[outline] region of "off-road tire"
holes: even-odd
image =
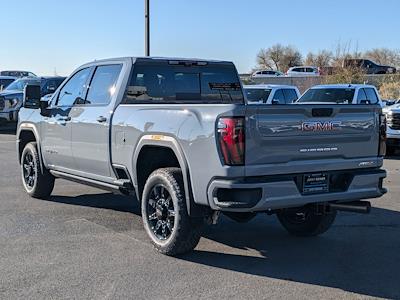
[[[296,236],[306,237],[315,236],[325,233],[331,226],[334,222],[337,212],[334,210],[328,213],[322,214],[318,214],[313,207],[309,207],[299,208],[298,212],[307,214],[303,221],[294,222],[292,215],[297,210],[293,209],[282,210],[277,213],[278,219],[282,225],[291,235]]]
[[[41,165],[40,156],[37,149],[37,142],[29,142],[24,148],[21,156],[21,160],[20,164],[21,168],[21,174],[22,184],[25,190],[30,196],[35,198],[44,199],[48,198],[51,194],[53,190],[55,181],[55,177],[49,173],[49,171],[43,167],[43,173],[41,170]],[[27,165],[25,160],[28,155],[32,158],[32,162],[31,166],[33,183],[29,185],[25,177],[26,171],[25,167]]]
[[[145,184],[142,196],[141,206],[142,212],[142,216],[144,227],[155,249],[164,255],[174,256],[191,251],[196,247],[200,239],[204,221],[202,218],[192,218],[188,215],[182,173],[180,168],[163,168],[155,171],[149,176]],[[169,236],[165,241],[158,238],[151,227],[148,212],[152,189],[159,185],[163,185],[171,197],[175,212],[173,229]]]

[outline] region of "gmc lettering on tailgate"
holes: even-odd
[[[303,122],[301,125],[301,130],[304,131],[333,131],[339,129],[342,123],[341,121],[328,121],[324,122],[318,121],[312,121],[308,122]]]

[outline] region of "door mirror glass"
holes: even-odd
[[[23,107],[33,109],[37,109],[41,107],[40,103],[41,95],[41,89],[39,85],[33,85],[27,84],[24,89],[23,100]]]

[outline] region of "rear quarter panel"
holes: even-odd
[[[239,177],[244,176],[244,168],[222,166],[216,142],[215,130],[217,117],[233,115],[237,116],[244,115],[245,105],[209,104],[170,104],[166,105],[156,104],[120,104],[114,112],[111,139],[113,163],[126,166],[132,177],[135,178],[134,159],[134,154],[139,143],[144,136],[153,135],[169,136],[176,141],[186,161],[188,166],[194,201],[199,204],[208,205],[207,188],[210,181],[213,177]],[[156,146],[157,141],[153,141]]]

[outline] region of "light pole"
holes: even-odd
[[[146,56],[150,56],[150,3],[149,5],[150,0],[145,0],[145,54]]]

